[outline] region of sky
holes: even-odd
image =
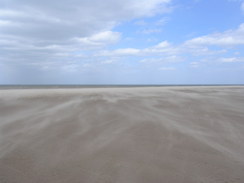
[[[68,0],[20,0],[0,0],[0,84],[244,84],[244,0],[239,0]]]

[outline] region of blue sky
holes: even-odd
[[[62,0],[44,1],[26,0],[5,0],[0,2],[0,84],[244,84],[244,0],[115,0],[76,0],[68,1]]]

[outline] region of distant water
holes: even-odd
[[[9,89],[54,89],[77,88],[110,88],[127,87],[168,87],[191,86],[244,86],[244,85],[226,84],[222,85],[224,84],[205,85],[196,84],[194,85],[185,84],[177,85],[141,85],[137,84],[139,85],[0,85],[0,90]]]
[[[172,86],[170,85],[0,85],[0,90],[3,89],[55,89],[76,88],[109,88],[126,87],[153,87],[168,86]]]

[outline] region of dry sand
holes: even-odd
[[[140,88],[48,89],[0,90],[0,183],[163,183],[244,183],[244,87],[143,87]]]

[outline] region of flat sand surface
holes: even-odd
[[[128,88],[59,89],[24,89],[0,90],[0,183],[244,183],[244,87],[134,87]]]

